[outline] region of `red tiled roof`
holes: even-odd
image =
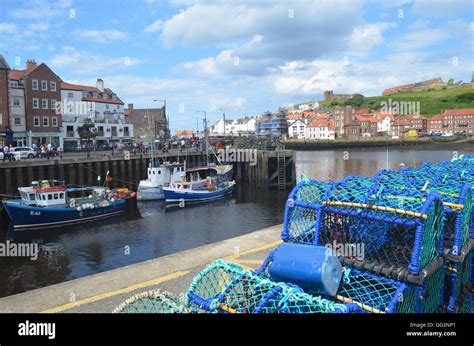
[[[430,121],[434,121],[443,120],[443,118],[444,118],[442,114],[438,114],[434,116],[433,116],[427,119]]]
[[[176,136],[185,135],[191,135],[193,134],[193,130],[176,130]]]
[[[321,114],[318,114],[317,118],[320,119],[329,119],[329,115],[325,113]]]
[[[394,115],[392,113],[384,112],[374,112],[374,117],[377,121],[381,121],[387,117],[389,117],[391,121],[392,120],[394,119]]]
[[[302,114],[294,113],[293,114],[289,114],[287,117],[288,120],[295,120],[299,119],[303,117]]]
[[[378,121],[373,117],[369,116],[357,115],[356,113],[355,118],[355,120],[358,122],[366,122],[375,123]]]
[[[118,104],[124,104],[124,102],[117,98],[116,100],[108,98],[106,99],[101,98],[85,97],[87,98],[82,98],[82,101],[93,102],[103,103]]]
[[[443,115],[451,116],[454,115],[474,115],[474,108],[465,108],[463,109],[453,109],[445,110],[444,114]]]
[[[382,92],[385,93],[390,93],[402,90],[407,89],[414,86],[416,84],[414,83],[410,83],[412,84],[403,85],[391,88],[386,89]]]
[[[307,126],[312,128],[319,127],[327,127],[331,129],[334,129],[334,120],[332,119],[316,119]]]
[[[94,87],[82,85],[67,83],[61,83],[61,89],[71,90],[84,91],[92,92],[93,91],[100,92],[100,90],[96,87]]]
[[[370,115],[371,113],[369,108],[360,108],[356,110],[355,114],[358,115]]]
[[[317,114],[314,112],[305,112],[304,114],[303,112],[303,117],[307,119],[310,118],[317,118]]]
[[[27,70],[10,70],[9,73],[9,79],[14,80],[20,80],[27,72]]]

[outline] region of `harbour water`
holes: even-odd
[[[18,232],[13,235],[9,230],[7,217],[1,220],[0,242],[5,243],[7,238],[20,243],[38,242],[40,251],[38,259],[33,261],[28,258],[0,258],[0,296],[5,296],[86,276],[192,248],[245,234],[283,222],[283,211],[288,191],[271,191],[257,190],[248,186],[239,186],[231,197],[205,204],[192,205],[182,208],[178,206],[168,207],[162,202],[139,202],[137,210],[118,217],[95,222],[41,231]],[[296,169],[298,177],[302,173],[311,178],[328,181],[338,181],[349,175],[373,176],[378,170],[383,168],[398,169],[402,162],[408,166],[420,165],[424,161],[438,162],[452,158],[452,150],[438,150],[434,151],[388,150],[341,150],[296,152]],[[459,150],[458,154],[466,153]]]

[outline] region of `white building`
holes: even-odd
[[[102,79],[98,79],[95,87],[65,83],[61,83],[61,98],[62,132],[63,146],[65,150],[73,150],[81,147],[81,140],[78,132],[78,128],[82,127],[86,119],[91,119],[95,126],[93,130],[97,131],[97,135],[93,140],[94,146],[101,148],[109,146],[115,143],[122,143],[130,141],[133,137],[133,124],[126,123],[124,119],[124,104],[110,88],[104,88],[104,84]]]
[[[391,132],[391,123],[392,125],[394,119],[393,115],[389,113],[376,112],[375,111],[374,116],[377,122],[377,132],[382,132],[388,134],[392,133]]]
[[[13,146],[26,146],[27,144],[26,120],[25,101],[25,92],[23,87],[18,84],[18,81],[10,81],[10,86],[9,90],[10,96],[10,128],[14,131]]]
[[[251,117],[247,117],[239,119],[227,120],[226,119],[225,124],[223,119],[219,119],[215,124],[210,127],[210,134],[216,136],[222,136],[226,135],[237,136],[244,136],[255,133],[255,118]]]
[[[296,138],[301,139],[305,138],[305,135],[307,127],[307,123],[306,119],[299,119],[289,123],[288,128],[288,134],[289,138]]]
[[[335,140],[335,134],[334,119],[316,119],[311,123],[307,126],[305,134],[305,139],[326,140]]]

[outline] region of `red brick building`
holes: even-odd
[[[44,63],[37,65],[34,60],[27,60],[26,70],[12,70],[10,74],[10,80],[16,82],[24,87],[25,93],[26,128],[28,135],[28,144],[37,143],[42,143],[46,144],[51,143],[57,146],[60,142],[61,114],[56,114],[56,103],[61,101],[61,79]]]
[[[6,143],[6,132],[9,127],[9,81],[8,77],[10,69],[8,64],[2,55],[0,55],[0,148]]]
[[[469,135],[474,135],[474,108],[466,108],[464,109],[453,109],[447,110],[442,114],[443,120],[443,133],[449,134],[462,133]]]

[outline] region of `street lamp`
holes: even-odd
[[[166,113],[166,100],[162,99],[154,99],[153,102],[163,102],[164,104],[164,108],[163,106],[164,111],[165,123],[167,126],[168,132],[169,130],[169,122]],[[167,138],[167,132],[165,128],[165,141]],[[156,133],[156,128],[155,130],[155,135]]]
[[[204,139],[205,143],[206,159],[206,166],[210,165],[209,164],[208,155],[208,150],[207,133],[207,122],[206,111],[197,110],[196,112],[200,113],[204,113]]]
[[[223,109],[224,108],[219,109],[223,112],[223,116],[224,130],[224,138],[226,134],[226,126],[225,117],[225,113]]]

